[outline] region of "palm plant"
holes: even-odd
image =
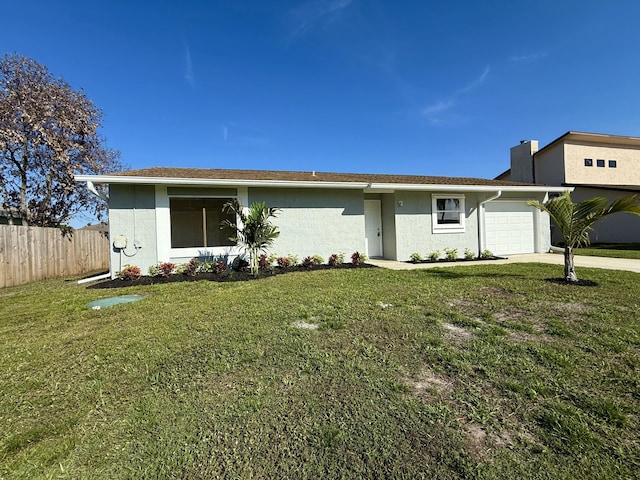
[[[235,215],[236,223],[228,219],[222,221],[221,226],[228,226],[237,233],[229,239],[236,242],[240,245],[249,253],[251,270],[253,275],[257,277],[259,270],[259,259],[260,253],[266,251],[280,233],[275,225],[271,225],[270,218],[276,218],[279,209],[272,207],[267,207],[265,202],[254,202],[246,211],[236,198],[224,204],[223,209],[224,213],[231,213]]]
[[[573,202],[569,192],[565,191],[560,195],[543,203],[538,201],[530,201],[526,203],[547,213],[559,228],[565,244],[564,257],[564,272],[565,280],[569,282],[577,282],[578,278],[575,271],[573,248],[590,245],[589,231],[592,231],[592,225],[596,222],[611,214],[622,212],[640,215],[640,201],[637,195],[619,198],[609,203],[607,199],[602,197],[596,197],[579,202]]]

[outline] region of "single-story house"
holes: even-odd
[[[497,255],[545,252],[550,248],[549,216],[525,204],[530,199],[545,200],[549,193],[560,192],[567,188],[486,179],[395,175],[246,170],[175,168],[149,168],[102,175],[78,175],[75,181],[84,182],[97,195],[94,184],[108,184],[109,233],[112,244],[111,271],[115,274],[125,264],[138,265],[145,274],[149,266],[162,262],[182,263],[194,258],[233,257],[242,252],[229,241],[229,232],[220,228],[220,222],[226,218],[222,208],[225,202],[236,197],[244,207],[258,201],[281,210],[274,222],[281,232],[270,251],[278,255],[294,254],[301,258],[316,254],[326,258],[334,253],[364,252],[367,256],[404,261],[415,251],[425,256],[434,251],[449,248],[458,249],[459,255],[467,248],[478,254],[486,249]]]

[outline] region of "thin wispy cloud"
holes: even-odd
[[[457,92],[456,96],[466,93],[476,88],[485,81],[490,72],[490,67],[486,66],[481,75],[470,83],[461,89]]]
[[[184,56],[185,66],[184,77],[187,82],[191,87],[195,87],[195,79],[194,75],[190,49],[187,44],[185,47],[185,52]]]
[[[223,125],[222,130],[223,138],[225,142],[228,140],[228,127],[225,125]]]
[[[509,60],[514,63],[529,63],[534,62],[547,56],[548,54],[545,52],[538,52],[536,53],[529,53],[516,55],[512,55]]]
[[[423,108],[420,113],[422,118],[426,119],[430,124],[438,124],[449,123],[460,118],[453,111],[458,102],[461,97],[477,88],[486,81],[491,71],[490,67],[486,66],[480,75],[469,83],[443,99],[441,99]]]
[[[422,115],[426,117],[431,117],[439,114],[453,107],[454,103],[453,101],[439,101],[434,104],[424,108],[422,111]]]
[[[299,39],[312,29],[328,22],[334,21],[340,18],[344,10],[345,10],[356,1],[354,0],[316,0],[305,3],[289,12],[294,27],[288,42],[293,42]]]

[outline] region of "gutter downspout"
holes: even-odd
[[[109,278],[112,276],[111,267],[111,262],[109,259],[109,271],[107,274],[103,274],[78,280],[77,284],[82,284],[107,278]],[[87,181],[87,187],[88,191],[107,203],[108,203],[109,199],[107,196],[97,191],[93,182],[91,181]]]
[[[108,203],[109,199],[107,196],[99,192],[95,187],[94,183],[91,181],[87,181],[87,185],[88,191],[92,193],[98,197],[99,198]]]
[[[77,281],[77,284],[82,284],[109,278],[111,277],[111,272],[103,274],[102,274],[92,277],[85,278]]]
[[[495,195],[479,203],[478,208],[478,235],[479,253],[480,256],[485,249],[485,243],[484,239],[485,235],[485,214],[484,216],[485,211],[484,208],[485,204],[498,198],[502,195],[502,190],[498,190]]]

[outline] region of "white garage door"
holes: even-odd
[[[501,255],[531,253],[535,253],[534,208],[529,206],[524,202],[512,201],[496,201],[485,204],[486,248],[496,255]]]

